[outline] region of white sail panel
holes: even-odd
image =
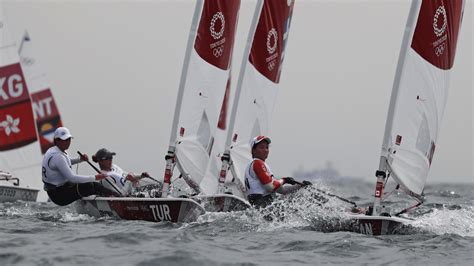
[[[278,92],[279,82],[292,16],[294,1],[267,1],[258,1],[254,20],[250,32],[237,86],[226,143],[226,150],[230,155],[234,172],[233,178],[240,180],[240,184],[244,184],[244,172],[247,165],[251,160],[250,142],[252,138],[258,135],[268,135],[270,130],[270,121]],[[232,193],[242,196],[242,192],[234,187]]]
[[[178,164],[182,174],[191,178],[193,182],[199,184],[203,178],[209,162],[209,155],[212,149],[222,103],[224,96],[229,75],[240,1],[208,0],[197,2],[195,15],[189,38],[192,47],[189,42],[180,85],[170,141],[170,152],[174,149]]]
[[[38,145],[34,118],[28,89],[19,60],[17,47],[13,39],[8,30],[3,8],[0,3],[0,78],[1,82],[0,93],[0,170],[9,172],[14,176],[20,178],[20,185],[42,190],[41,171],[41,162],[42,158],[39,145]],[[46,195],[43,192],[38,199],[43,201],[47,199]]]
[[[215,133],[220,111],[220,107],[224,96],[229,70],[223,70],[210,65],[200,57],[194,50],[191,56],[185,89],[182,102],[181,116],[178,125],[178,135],[176,143],[176,154],[178,159],[186,172],[193,178],[195,182],[200,183],[203,177],[209,161],[209,155],[213,138]]]
[[[448,94],[450,72],[454,61],[457,37],[461,23],[464,1],[428,1],[424,0],[419,7],[416,19],[416,23],[411,40],[407,40],[411,43],[401,59],[402,64],[399,68],[399,77],[394,84],[393,105],[390,109],[387,123],[385,143],[383,149],[386,153],[387,162],[394,178],[400,185],[417,195],[421,194],[425,185],[436,145]]]
[[[63,126],[59,111],[51,91],[49,88],[50,87],[45,70],[41,66],[38,59],[35,55],[33,44],[28,32],[25,31],[19,50],[20,60],[21,64],[31,96],[32,104],[36,122],[37,132],[42,154],[44,154],[50,147],[54,146],[53,139],[55,129],[59,127]]]

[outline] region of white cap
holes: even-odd
[[[257,136],[253,138],[250,144],[251,148],[255,148],[253,147],[259,143],[264,140],[267,141],[268,144],[272,143],[271,142],[270,138],[266,136],[260,135],[261,136]]]
[[[65,127],[60,127],[56,129],[54,133],[54,139],[57,139],[66,140],[70,138],[72,138],[72,136],[69,130]]]

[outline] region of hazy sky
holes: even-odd
[[[48,75],[52,90],[65,123],[75,137],[69,151],[75,154],[77,150],[91,154],[103,146],[119,153],[115,160],[122,168],[133,171],[147,170],[157,177],[162,178],[177,92],[194,5],[194,1],[131,1],[31,1],[0,0],[4,2],[5,13],[12,32],[19,41],[25,29],[29,31],[38,58]],[[299,167],[306,169],[323,168],[328,160],[343,174],[372,180],[378,164],[389,100],[410,1],[372,1],[296,0],[291,29],[282,73],[280,90],[272,122],[270,165],[277,175],[290,175]],[[460,35],[447,106],[428,182],[473,182],[473,107],[472,0],[467,1]],[[242,0],[233,63],[234,87],[238,76],[245,41],[256,1]],[[91,172],[86,164],[80,166],[80,173]]]

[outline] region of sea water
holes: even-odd
[[[332,197],[321,198],[315,188],[302,190],[293,195],[280,198],[271,206],[262,210],[249,209],[245,211],[228,213],[206,213],[193,223],[176,224],[118,220],[111,218],[96,218],[76,213],[73,206],[58,207],[51,203],[32,203],[28,202],[0,203],[0,265],[205,265],[318,265],[322,264],[361,265],[375,264],[398,265],[472,265],[474,258],[474,184],[435,184],[425,188],[426,200],[422,206],[407,216],[415,219],[413,226],[397,235],[373,237],[345,231],[351,227],[346,211],[351,205]],[[317,188],[342,196],[363,206],[369,206],[374,184],[359,183],[355,184],[345,183],[336,185],[314,184]],[[391,208],[394,212],[417,202],[407,198],[401,198],[395,191],[389,198]]]

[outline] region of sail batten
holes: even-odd
[[[453,66],[458,33],[461,23],[464,1],[421,0],[412,2],[401,50],[393,87],[386,125],[379,170],[388,171],[398,184],[415,195],[421,195],[423,191],[434,154],[448,94],[450,72]]]

